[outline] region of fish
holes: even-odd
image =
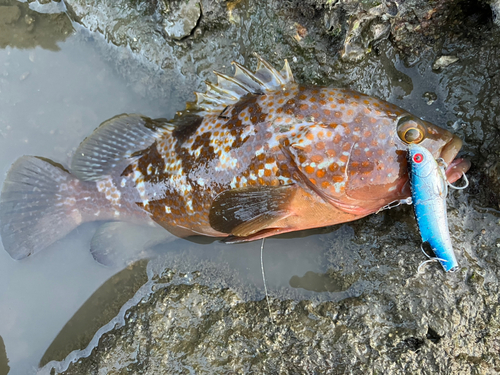
[[[454,252],[449,232],[446,207],[446,200],[448,189],[448,184],[444,169],[427,149],[417,144],[410,144],[408,148],[408,155],[410,174],[410,184],[412,195],[412,201],[417,221],[423,244],[428,243],[440,263],[446,272],[458,270],[459,266]]]
[[[197,98],[171,119],[153,119],[137,114],[120,114],[102,123],[77,149],[68,167],[39,156],[21,156],[11,167],[6,176],[0,196],[0,234],[5,250],[15,259],[23,259],[51,245],[85,222],[110,220],[113,226],[101,227],[90,246],[97,261],[113,240],[109,233],[119,233],[119,224],[161,228],[164,233],[178,237],[204,236],[218,238],[228,243],[252,241],[284,233],[349,222],[376,212],[387,204],[410,196],[407,156],[408,145],[414,143],[426,148],[436,158],[441,158],[449,164],[446,174],[449,182],[459,178],[471,165],[467,160],[455,158],[463,142],[447,130],[419,118],[391,103],[345,88],[332,88],[296,83],[287,60],[280,71],[256,54],[257,66],[255,72],[233,61],[234,75],[215,72],[217,83],[206,81],[207,91],[194,93]]]

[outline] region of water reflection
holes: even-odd
[[[40,361],[39,366],[41,367],[52,360],[62,361],[68,354],[74,350],[84,349],[90,342],[96,332],[118,314],[121,308],[128,300],[132,298],[139,288],[146,283],[148,279],[146,271],[147,263],[146,259],[137,262],[111,277],[101,286],[97,289],[64,326],[47,350]]]
[[[0,375],[5,375],[9,372],[10,368],[8,364],[9,361],[7,356],[6,349],[1,335],[0,337]]]
[[[65,13],[42,14],[31,10],[28,3],[22,3],[12,0],[0,0],[0,48],[5,48],[8,46],[24,49],[33,48],[39,46],[45,49],[56,51],[59,50],[57,43],[65,40],[73,31],[72,23]]]

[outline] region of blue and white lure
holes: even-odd
[[[458,189],[462,189],[468,186],[468,182],[465,176],[466,185],[462,187],[456,187],[448,183],[445,172],[446,165],[442,159],[436,160],[429,151],[425,148],[416,144],[410,144],[408,151],[408,162],[410,169],[410,181],[412,197],[412,201],[423,244],[427,242],[433,251],[436,257],[429,260],[421,265],[430,261],[438,260],[446,272],[450,271],[453,272],[459,269],[452,245],[448,227],[446,201],[448,186]]]

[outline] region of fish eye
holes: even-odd
[[[421,142],[425,137],[425,128],[423,124],[419,121],[411,116],[406,116],[399,119],[397,127],[398,135],[402,141],[408,144],[417,144]]]

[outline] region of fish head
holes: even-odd
[[[305,128],[303,132],[291,138],[289,148],[295,163],[309,185],[326,200],[351,212],[359,212],[361,216],[376,211],[382,206],[395,200],[407,198],[410,194],[408,175],[407,153],[410,144],[418,144],[428,150],[435,159],[441,158],[451,165],[463,142],[450,132],[418,117],[390,103],[346,89],[326,89],[318,94],[318,98],[314,103],[325,104],[315,109],[314,124]],[[452,166],[464,173],[471,164],[461,159]],[[305,101],[312,102],[308,95],[304,95]]]

